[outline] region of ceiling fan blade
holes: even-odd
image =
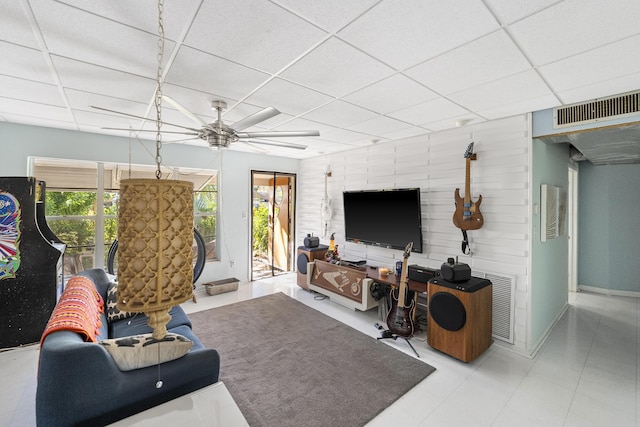
[[[171,105],[176,109],[186,116],[199,125],[203,127],[209,127],[209,124],[199,117],[193,113],[173,99],[166,95],[162,95],[163,100],[164,100]]]
[[[197,138],[186,138],[184,139],[175,140],[169,141],[163,141],[162,143],[163,145],[168,144],[173,144],[182,143],[190,141],[201,141],[201,139]]]
[[[280,114],[278,110],[273,107],[268,107],[251,115],[235,123],[232,127],[236,132],[240,131],[268,119]]]
[[[308,130],[304,131],[275,131],[253,132],[244,132],[236,133],[237,137],[242,139],[245,138],[261,138],[284,137],[307,137],[320,136],[319,131],[315,130]]]
[[[146,129],[139,129],[123,128],[105,127],[101,127],[101,129],[110,130],[116,130],[136,132],[157,132],[156,130]],[[197,136],[200,134],[195,132],[172,131],[161,130],[162,135],[163,134],[169,134],[192,135]]]
[[[254,144],[268,145],[278,147],[284,148],[288,148],[304,150],[308,147],[307,146],[298,144],[288,143],[282,142],[284,143],[273,142],[269,141],[255,140],[240,140],[239,142],[249,143]]]
[[[90,105],[90,107],[96,109],[113,113],[142,120],[152,122],[155,120],[153,119],[117,111],[101,107]],[[196,132],[200,130],[193,128],[184,126],[163,121],[162,124],[187,129]]]

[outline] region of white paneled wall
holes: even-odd
[[[459,261],[468,263],[473,270],[515,277],[514,349],[527,354],[530,346],[527,340],[528,323],[530,234],[531,209],[530,204],[530,115],[522,115],[505,119],[490,121],[404,140],[377,144],[316,158],[301,160],[298,184],[297,244],[301,245],[304,236],[308,233],[320,236],[321,243],[328,243],[330,234],[334,233],[342,258],[352,260],[365,260],[372,265],[392,267],[402,256],[402,251],[345,242],[342,191],[419,187],[421,191],[423,242],[424,250],[422,254],[412,253],[408,262],[436,269],[449,257],[458,257]],[[484,225],[480,230],[468,231],[472,252],[470,257],[461,252],[462,233],[453,225],[452,216],[455,210],[454,192],[457,187],[464,196],[465,161],[464,154],[468,144],[473,141],[477,160],[471,162],[471,196],[474,201],[481,194],[483,198],[480,208],[484,218]],[[327,235],[323,236],[320,211],[324,190],[324,180],[327,170],[331,171],[327,186],[333,212]]]

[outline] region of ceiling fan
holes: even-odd
[[[215,100],[211,102],[211,108],[217,111],[217,120],[212,123],[208,123],[168,96],[162,95],[163,99],[187,117],[201,127],[195,128],[166,122],[162,124],[185,129],[181,131],[161,131],[165,133],[185,135],[192,137],[183,140],[167,142],[180,142],[192,139],[200,139],[206,141],[210,147],[229,147],[231,143],[238,142],[253,144],[261,144],[296,149],[306,149],[306,146],[297,144],[272,141],[264,141],[258,139],[262,138],[297,137],[308,137],[319,136],[319,131],[315,130],[295,131],[277,131],[243,132],[243,130],[277,115],[281,113],[276,108],[272,107],[265,108],[235,123],[231,126],[225,124],[222,120],[222,112],[227,106],[226,102],[221,100]],[[145,120],[151,119],[95,106],[90,106],[96,109]],[[131,130],[126,129],[106,127],[102,129],[121,130]],[[155,132],[155,130],[140,130],[142,131]]]

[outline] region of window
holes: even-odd
[[[103,239],[96,239],[97,234],[101,231],[96,229],[97,216],[97,191],[61,191],[49,188],[46,193],[45,210],[48,225],[57,237],[67,245],[65,253],[65,275],[75,274],[85,269],[93,268],[97,264],[106,265],[106,258],[100,263],[95,263],[94,259],[97,241],[101,242],[105,247],[99,254],[107,254],[109,247],[117,237],[117,192],[104,192],[102,220],[104,226],[102,227]]]
[[[39,158],[34,160],[33,176],[46,182],[45,208],[48,225],[60,240],[67,244],[65,255],[65,275],[71,275],[88,268],[107,266],[109,249],[117,237],[117,210],[119,195],[119,180],[129,178],[155,178],[155,166],[136,166]],[[194,226],[204,238],[206,251],[206,261],[218,260],[216,251],[218,192],[217,172],[212,170],[193,170],[181,169],[177,171],[165,169],[162,176],[172,179],[188,180],[194,183]]]

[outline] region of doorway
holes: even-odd
[[[295,234],[294,205],[295,174],[290,174],[278,172],[252,171],[251,188],[252,194],[251,225],[251,263],[252,267],[251,276],[252,281],[293,271],[293,242]]]
[[[567,223],[568,237],[568,288],[569,292],[578,292],[578,213],[578,166],[570,164],[568,170],[568,219]]]

